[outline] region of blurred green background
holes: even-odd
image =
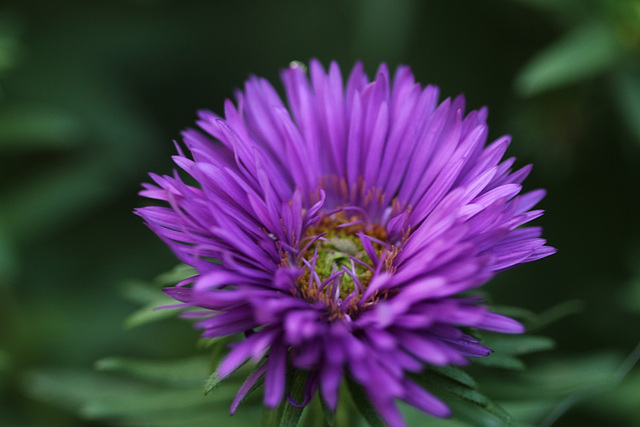
[[[470,109],[489,106],[490,139],[509,133],[514,137],[508,154],[518,157],[517,165],[536,164],[525,188],[547,188],[549,196],[540,204],[548,213],[535,222],[545,228],[544,236],[560,251],[552,257],[502,274],[487,287],[496,301],[538,312],[572,312],[541,332],[557,341],[555,350],[526,359],[531,367],[541,366],[548,386],[567,379],[554,374],[568,371],[584,383],[538,411],[533,424],[558,404],[567,403],[555,425],[640,425],[640,367],[598,388],[598,375],[622,373],[620,365],[640,339],[640,0],[404,0],[283,1],[125,0],[94,1],[4,0],[0,6],[0,426],[118,425],[123,417],[83,410],[82,386],[94,373],[94,361],[111,355],[147,359],[185,357],[195,354],[198,334],[186,321],[169,320],[125,330],[125,319],[148,299],[136,284],[149,281],[178,262],[170,252],[131,212],[144,203],[136,194],[148,171],[171,172],[172,140],[194,122],[196,109],[206,108],[221,112],[223,103],[251,72],[277,82],[278,72],[292,60],[337,60],[346,72],[360,59],[371,76],[380,62],[411,65],[419,82],[438,84],[444,97],[465,93]],[[226,425],[226,419],[205,421],[198,425]]]

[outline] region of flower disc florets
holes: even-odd
[[[348,209],[343,209],[325,216],[306,230],[309,241],[297,259],[306,266],[305,274],[298,278],[298,290],[300,296],[310,302],[322,301],[330,311],[330,319],[354,315],[372,303],[361,300],[374,274],[380,271],[390,271],[393,267],[393,259],[397,253],[397,248],[388,242],[385,228],[377,224],[368,224],[358,215],[347,216]]]
[[[146,184],[142,195],[165,202],[168,206],[149,206],[136,211],[197,275],[165,291],[168,295],[199,311],[194,312],[205,339],[244,333],[218,367],[217,374],[224,379],[249,359],[259,364],[232,403],[232,413],[251,386],[264,377],[264,404],[275,408],[286,395],[287,369],[307,370],[305,406],[318,389],[330,409],[337,408],[339,385],[346,374],[360,385],[383,418],[392,426],[405,425],[396,404],[397,398],[435,416],[448,416],[448,407],[409,379],[408,373],[420,372],[427,365],[466,364],[471,357],[485,357],[492,351],[464,331],[466,327],[508,333],[523,332],[520,323],[489,311],[481,299],[467,296],[502,270],[552,254],[538,227],[523,226],[543,213],[532,208],[545,195],[543,190],[519,193],[531,166],[512,171],[513,158],[502,160],[510,139],[503,136],[487,146],[487,108],[466,113],[463,96],[438,103],[439,89],[416,83],[409,68],[400,66],[392,78],[384,63],[371,81],[358,63],[344,83],[338,64],[332,63],[327,73],[318,61],[312,61],[308,71],[297,63],[282,72],[285,102],[265,79],[251,77],[234,102],[226,101],[223,117],[207,111],[200,112],[199,129],[182,133],[188,154],[180,150],[173,160],[198,183],[190,186],[176,173],[172,176],[150,175],[156,184]]]

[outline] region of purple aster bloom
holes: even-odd
[[[331,410],[336,410],[340,382],[346,374],[359,384],[385,421],[392,426],[405,425],[395,402],[397,398],[437,417],[449,416],[449,407],[410,380],[409,374],[422,371],[426,365],[467,364],[470,357],[485,357],[492,351],[462,330],[466,327],[505,333],[522,333],[521,323],[490,311],[468,292],[484,284],[498,272],[555,253],[541,237],[541,228],[522,226],[543,213],[532,208],[545,194],[541,189],[521,194],[521,184],[531,169],[530,165],[512,172],[514,158],[502,159],[511,138],[504,136],[487,145],[487,108],[466,113],[464,96],[439,102],[439,88],[416,83],[409,67],[399,67],[392,78],[386,65],[380,65],[374,81],[369,80],[358,62],[345,82],[336,62],[326,72],[318,61],[311,61],[309,73],[297,63],[282,71],[285,99],[264,79],[251,77],[236,95],[236,103],[226,100],[223,117],[208,111],[199,112],[198,130],[188,129],[182,135],[188,153],[179,149],[173,161],[198,184],[188,184],[176,173],[171,176],[150,175],[156,184],[145,184],[141,195],[168,203],[136,210],[154,232],[168,244],[181,261],[196,268],[198,275],[165,291],[185,306],[200,308],[198,326],[206,339],[244,333],[246,338],[234,344],[216,370],[223,379],[249,359],[259,364],[232,403],[232,413],[252,385],[264,376],[264,405],[274,408],[285,398],[287,369],[308,370],[305,403],[318,391]]]

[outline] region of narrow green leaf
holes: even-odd
[[[14,281],[17,275],[18,269],[18,257],[16,251],[15,245],[10,237],[0,217],[0,289],[10,286]]]
[[[531,96],[547,90],[556,88],[588,78],[595,76],[610,68],[621,55],[621,50],[614,33],[614,29],[597,22],[589,22],[566,34],[532,58],[522,69],[516,79],[516,89],[522,96]]]
[[[28,105],[21,107],[14,107],[10,109],[4,109],[0,115],[0,147],[4,150],[28,151],[45,149],[52,150],[69,150],[78,144],[86,133],[82,123],[79,118],[64,111],[51,107],[45,107],[38,105]]]
[[[162,306],[166,305],[166,301],[162,303],[159,302],[147,305],[129,315],[124,321],[125,328],[130,329],[150,323],[166,319],[175,317],[180,310],[181,309],[157,309]]]
[[[525,335],[503,335],[485,334],[483,343],[494,351],[497,355],[522,355],[551,349],[555,346],[555,342],[551,339],[543,336]]]
[[[477,384],[475,380],[467,373],[459,368],[451,365],[447,365],[443,366],[430,366],[429,370],[446,377],[458,383],[473,389],[477,389]]]
[[[21,42],[11,27],[15,26],[4,17],[0,17],[0,73],[4,73],[5,71],[14,67],[19,64],[23,54],[23,47]]]
[[[560,17],[572,18],[574,20],[578,17],[587,14],[588,10],[583,0],[565,0],[561,1],[555,0],[515,0],[518,2]]]
[[[453,412],[454,419],[460,420],[468,425],[479,427],[507,427],[515,425],[515,420],[500,406],[489,400],[483,405],[479,405],[474,402],[458,397],[453,397],[445,400]]]
[[[98,163],[101,161],[88,155],[76,156],[63,159],[50,168],[30,174],[29,178],[22,180],[7,191],[3,196],[2,217],[10,237],[16,241],[26,241],[44,230],[53,229],[76,218],[82,213],[113,196],[117,193],[117,188],[105,176],[106,163]],[[40,208],[47,205],[47,209]]]
[[[81,414],[92,419],[96,419],[108,417],[133,416],[149,412],[168,411],[194,407],[204,405],[208,403],[197,390],[191,389],[171,389],[167,390],[159,390],[155,392],[142,394],[127,398],[117,395],[99,400],[92,400],[88,402],[81,409]]]
[[[261,423],[262,427],[279,427],[281,418],[282,418],[283,404],[279,404],[276,408],[271,409],[264,406],[262,414],[262,421]]]
[[[122,297],[131,302],[141,305],[145,305],[152,302],[156,302],[161,299],[165,299],[167,301],[175,301],[163,293],[161,289],[146,282],[137,280],[125,280],[120,287],[120,293]]]
[[[609,353],[599,353],[568,358],[554,358],[544,363],[539,363],[522,372],[515,372],[507,377],[498,378],[494,375],[490,377],[488,372],[486,380],[481,381],[483,390],[500,400],[517,400],[556,399],[575,393],[579,393],[585,390],[596,389],[604,390],[611,387],[616,382],[615,373],[619,367],[622,359],[619,354]]]
[[[439,375],[422,375],[424,376],[415,377],[416,381],[427,389],[433,390],[433,386],[439,387],[449,393],[479,405],[484,406],[488,404],[488,398],[476,390],[467,386],[463,385],[458,382]]]
[[[298,403],[303,402],[305,397],[305,390],[308,374],[308,372],[300,370],[295,370],[290,379],[287,389],[290,396]],[[285,400],[283,403],[284,407],[280,427],[296,427],[304,409],[305,408],[293,406]]]
[[[636,71],[635,73],[630,71],[622,70],[617,72],[613,79],[614,94],[618,105],[618,110],[628,129],[634,137],[636,142],[640,143],[640,72]]]
[[[485,366],[505,369],[514,370],[525,370],[525,365],[521,360],[514,357],[506,354],[493,353],[486,357],[469,359],[474,363]]]
[[[539,314],[535,320],[529,325],[528,330],[541,329],[551,324],[568,316],[582,312],[584,310],[585,306],[584,302],[580,300],[575,299],[573,300],[568,300],[554,306]]]
[[[210,375],[205,383],[204,390],[204,394],[205,396],[215,389],[222,380],[222,378],[218,375],[217,370]]]
[[[157,321],[174,317],[180,309],[157,309],[159,307],[176,304],[176,301],[163,293],[161,289],[139,281],[125,281],[121,291],[124,298],[135,303],[143,304],[143,307],[137,310],[127,317],[125,321],[125,327],[129,329]]]
[[[349,377],[346,377],[346,382],[353,401],[357,409],[371,427],[385,427],[386,423],[382,419],[365,394],[361,386]]]
[[[105,374],[92,371],[84,371],[77,368],[73,369],[63,369],[31,370],[22,376],[22,389],[31,398],[59,407],[76,412],[89,400],[101,400],[116,395],[125,398],[132,398],[139,393],[149,392],[150,387],[138,383],[128,378],[116,378]]]
[[[248,391],[245,396],[240,402],[238,405],[238,408],[244,404],[253,393],[264,385],[264,375],[263,375],[252,385]]]
[[[141,360],[111,357],[99,360],[96,364],[97,370],[125,373],[137,378],[159,383],[185,387],[195,387],[200,385],[208,370],[209,363],[207,357],[196,357],[178,360]]]
[[[185,279],[195,276],[197,272],[193,267],[185,264],[179,264],[169,271],[159,275],[154,279],[154,283],[160,286],[172,286]]]
[[[204,395],[208,394],[215,389],[222,380],[217,373],[217,367],[224,356],[227,345],[235,336],[224,336],[226,337],[221,337],[206,339],[210,342],[207,347],[211,350],[211,355],[209,362],[210,371],[213,370],[205,383],[204,390]],[[247,362],[245,361],[240,365],[238,369],[241,369]]]
[[[532,311],[524,308],[511,306],[500,305],[492,304],[491,307],[492,311],[510,317],[526,322],[532,321],[536,319],[537,315]]]
[[[439,375],[422,375],[413,377],[416,382],[445,401],[451,408],[454,414],[454,417],[475,426],[504,426],[513,424],[513,420],[510,415],[486,396],[475,389],[465,385],[451,378]]]
[[[330,427],[337,427],[336,414],[332,411],[331,410],[322,397],[319,397],[320,402],[324,416],[325,421],[327,426]]]
[[[10,354],[6,351],[2,350],[0,350],[0,371],[9,371],[11,367],[12,363],[11,362],[11,358]]]
[[[297,427],[304,408],[291,405],[286,398],[274,409],[264,408],[262,422],[263,427]],[[306,371],[290,368],[289,369],[293,370],[288,372],[287,377],[286,394],[290,395],[294,401],[301,403],[304,399],[304,393],[308,374]]]

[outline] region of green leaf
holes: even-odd
[[[5,229],[4,225],[0,220],[0,289],[7,287],[13,282],[18,270],[18,263],[16,251],[14,246],[14,242],[10,239],[9,234]]]
[[[488,399],[483,405],[479,405],[474,402],[458,397],[454,397],[446,400],[453,413],[454,418],[464,422],[469,425],[480,427],[500,427],[515,426],[515,420],[501,407]]]
[[[287,389],[290,396],[298,403],[303,402],[305,397],[305,390],[308,374],[308,372],[296,369],[291,376]],[[285,400],[283,403],[284,407],[283,409],[281,422],[280,426],[285,427],[296,427],[304,409],[304,408],[294,406]]]
[[[141,425],[182,427],[204,425],[209,420],[221,419],[224,426],[244,426],[260,406],[248,406],[233,418],[229,418],[228,411],[229,403],[237,391],[238,383],[234,378],[230,378],[229,385],[222,386],[213,397],[206,398],[202,396],[200,384],[194,387],[177,389],[165,384],[154,384],[130,378],[95,372],[83,372],[77,369],[33,371],[23,378],[23,390],[31,397],[72,411],[90,419],[117,419],[116,425]]]
[[[473,425],[480,426],[504,426],[513,425],[514,421],[510,415],[486,396],[477,390],[459,382],[455,379],[439,375],[421,375],[414,377],[415,381],[444,400],[451,408],[454,413],[454,417]]]
[[[100,402],[110,399],[116,396],[124,400],[133,400],[139,395],[152,393],[158,388],[127,378],[120,378],[102,373],[69,368],[63,369],[31,370],[22,377],[22,388],[27,395],[35,399],[76,412],[80,411],[90,402]]]
[[[199,387],[209,368],[209,360],[205,357],[196,357],[178,360],[165,360],[161,361],[151,360],[140,360],[112,357],[99,360],[96,364],[97,370],[125,373],[137,378],[163,384],[184,387]]]
[[[160,300],[169,301],[175,301],[163,293],[161,289],[142,281],[132,280],[127,280],[122,283],[120,291],[121,295],[127,300],[140,305],[144,305],[152,302],[154,303]]]
[[[541,329],[562,319],[568,316],[582,312],[586,306],[583,301],[575,299],[576,300],[568,300],[554,306],[539,314],[535,320],[529,325],[528,330]]]
[[[518,2],[560,17],[572,18],[575,20],[577,16],[585,15],[587,13],[584,0],[564,0],[560,1],[556,0],[515,0]]]
[[[264,375],[262,375],[250,388],[245,395],[243,399],[239,402],[238,407],[238,408],[246,402],[249,397],[258,389],[264,385]]]
[[[217,370],[210,375],[205,383],[204,390],[204,395],[208,395],[209,393],[215,389],[222,380],[222,378],[218,375]]]
[[[551,398],[540,397],[536,399],[532,399],[513,401],[509,401],[501,402],[501,405],[517,422],[518,427],[535,426],[539,426],[539,422],[552,411],[557,404],[557,399]]]
[[[0,371],[9,371],[12,365],[11,358],[10,354],[6,351],[2,350],[0,350]]]
[[[473,378],[469,374],[457,367],[450,365],[443,366],[430,366],[429,370],[446,377],[458,383],[473,389],[477,389],[477,384]]]
[[[10,109],[4,109],[0,115],[0,147],[4,150],[11,150],[20,151],[50,149],[67,150],[77,146],[81,139],[86,133],[82,123],[77,117],[56,108],[33,105],[29,105]]]
[[[197,390],[192,389],[176,390],[171,389],[167,390],[159,390],[152,393],[146,393],[126,398],[119,395],[115,395],[99,400],[93,400],[88,402],[81,410],[81,414],[91,419],[96,418],[116,417],[123,416],[134,416],[156,411],[170,411],[202,405],[206,405],[207,401],[203,397]],[[225,396],[225,400],[229,396]]]
[[[508,317],[511,317],[527,322],[534,320],[538,316],[530,310],[524,308],[518,307],[499,305],[491,304],[491,311],[504,315]]]
[[[556,345],[552,339],[543,336],[525,335],[509,335],[487,334],[483,336],[484,339],[483,344],[494,350],[495,354],[502,355],[520,355],[552,349]]]
[[[539,363],[522,372],[514,372],[508,376],[498,377],[485,375],[480,381],[484,390],[496,399],[514,400],[555,399],[587,389],[604,389],[613,385],[616,381],[615,373],[620,365],[622,358],[619,354],[605,353],[600,353],[584,356],[565,358],[556,358],[544,363]]]
[[[616,98],[619,112],[627,127],[637,142],[640,143],[640,72],[633,72],[630,70],[621,70],[613,76],[613,93]]]
[[[517,76],[515,84],[517,92],[524,96],[531,96],[547,90],[553,89],[598,75],[611,67],[621,55],[621,49],[612,28],[597,22],[588,22],[566,34],[532,58],[521,70]]]
[[[265,427],[296,427],[302,415],[304,408],[291,405],[286,398],[274,409],[264,408],[263,412],[262,425]],[[308,372],[302,370],[290,368],[294,371],[287,374],[287,379],[286,394],[290,395],[296,403],[304,401],[305,388],[308,375]]]
[[[125,328],[130,329],[146,324],[174,317],[181,309],[159,309],[157,308],[167,304],[165,303],[154,303],[145,306],[129,315],[125,321]],[[169,302],[176,302],[172,300]]]
[[[179,264],[169,271],[159,275],[154,279],[154,283],[160,286],[173,286],[181,281],[194,276],[197,274],[197,271],[191,266],[184,264]]]
[[[522,361],[512,356],[505,354],[493,353],[486,357],[476,358],[469,359],[474,363],[485,366],[490,367],[506,369],[513,370],[524,370],[525,366]]]
[[[319,398],[323,413],[326,424],[329,427],[337,427],[336,414],[332,411],[331,410],[322,397],[319,397]]]
[[[353,401],[357,409],[371,427],[385,427],[386,423],[382,419],[375,408],[374,408],[361,386],[354,381],[354,380],[347,376],[346,378],[346,382]]]
[[[272,409],[265,407],[263,408],[262,419],[261,423],[262,427],[279,427],[281,418],[282,417],[283,405],[278,405],[277,407]]]
[[[454,395],[482,406],[488,405],[488,398],[476,390],[461,384],[448,378],[437,375],[430,375],[426,376],[416,377],[417,383],[424,385],[426,389],[432,390],[434,385]]]
[[[128,281],[123,285],[122,292],[125,299],[141,304],[145,305],[129,315],[125,321],[125,327],[129,329],[153,322],[173,317],[182,309],[157,309],[159,307],[176,304],[176,301],[163,293],[160,289],[142,282],[134,281]]]

